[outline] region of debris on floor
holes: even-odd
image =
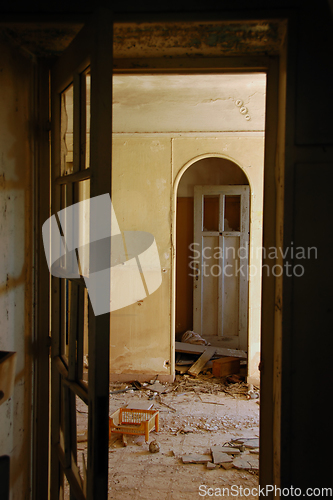
[[[249,384],[248,392],[247,397],[249,399],[258,399],[260,394],[259,395],[259,390],[254,388],[255,387],[251,384]]]
[[[217,348],[213,347],[208,347],[205,350],[193,365],[189,368],[188,373],[193,376],[198,376],[201,371],[210,360],[215,353]]]
[[[196,464],[200,463],[203,464],[208,464],[206,463],[211,462],[212,458],[211,455],[206,455],[192,454],[188,454],[190,455],[186,455],[182,456],[182,462],[185,464]]]
[[[206,463],[208,469],[212,469],[219,465],[220,466],[227,470],[233,467],[237,469],[257,471],[259,470],[259,458],[250,454],[252,450],[246,450],[246,448],[250,448],[257,440],[257,438],[249,438],[251,439],[235,440],[230,444],[239,442],[243,443],[244,453],[241,453],[239,448],[236,446],[225,446],[215,445],[211,447],[211,454],[191,454],[182,456],[182,462],[185,464],[189,464]]]
[[[259,471],[259,461],[258,457],[256,457],[250,454],[245,454],[240,457],[238,457],[233,461],[233,465],[236,469],[251,470]]]
[[[231,447],[232,446],[226,446],[214,445],[211,449],[211,451],[212,453],[217,452],[221,452],[232,455],[236,455],[240,454],[240,452],[239,448],[235,446]]]
[[[240,359],[235,357],[223,357],[212,361],[212,372],[215,377],[222,377],[240,373]]]
[[[217,467],[216,464],[210,463],[212,462],[207,462],[207,469],[212,470],[216,468]]]
[[[259,438],[255,437],[251,437],[253,438],[240,438],[233,440],[233,443],[240,444],[241,444],[247,448],[252,449],[250,448],[255,449],[259,448]]]
[[[158,453],[160,450],[160,444],[155,440],[154,440],[150,442],[149,447],[149,451],[152,453]]]
[[[259,450],[259,398],[248,397],[251,390],[259,396],[259,388],[245,383],[243,359],[240,359],[240,373],[216,378],[211,372],[211,367],[195,376],[188,374],[177,374],[173,383],[167,383],[154,378],[145,382],[115,382],[110,385],[110,417],[114,418],[114,414],[121,408],[133,411],[137,410],[159,413],[159,430],[151,429],[146,440],[145,433],[135,435],[110,432],[111,438],[109,444],[109,497],[118,500],[136,499],[155,500],[155,498],[186,499],[197,498],[199,484],[231,486],[233,484],[244,484],[245,478],[247,486],[254,487],[258,486]],[[190,364],[183,366],[191,367],[208,347],[206,345],[187,345],[201,349],[199,353],[178,353],[184,361],[189,358]],[[79,441],[86,429],[87,415],[83,407],[78,407],[77,416]],[[87,442],[78,442],[78,448],[87,460]],[[144,497],[132,495],[135,488],[144,492]],[[80,469],[84,466],[80,461]],[[160,450],[153,452],[155,448]]]
[[[193,354],[198,354],[202,353],[205,348],[205,345],[201,345],[191,344],[185,342],[181,342],[175,341],[175,351],[185,353]],[[233,349],[222,347],[216,347],[216,354],[219,358],[219,356],[232,356],[237,357],[243,360],[247,360],[247,354],[245,351],[237,349]]]
[[[233,461],[233,457],[227,454],[222,452],[223,451],[215,450],[213,448],[212,455],[213,459],[213,463],[216,464],[229,463]]]
[[[205,340],[193,332],[187,331],[182,338],[182,342],[175,342],[176,360],[176,371],[182,374],[187,373],[193,376],[198,376],[201,371],[206,372],[210,369],[214,377],[237,376],[240,372],[241,360],[246,360],[247,356],[245,352],[240,350],[217,347],[210,346]],[[196,359],[189,359],[194,357]]]

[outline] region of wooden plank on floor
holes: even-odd
[[[216,349],[215,347],[206,347],[206,348],[203,353],[191,367],[188,371],[187,373],[193,376],[198,376],[200,372],[203,368],[205,365],[211,358],[215,353]]]
[[[201,345],[191,344],[183,342],[175,342],[175,348],[176,352],[186,353],[193,354],[200,354],[204,352],[207,348],[207,346]],[[237,357],[241,359],[247,359],[247,355],[246,352],[241,350],[217,347],[214,355],[221,356],[230,356]]]

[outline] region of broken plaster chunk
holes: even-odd
[[[183,434],[192,433],[196,431],[191,427],[186,425],[180,429],[179,432]]]
[[[160,450],[160,443],[155,440],[154,440],[150,442],[149,447],[149,451],[152,453],[158,453]]]
[[[228,470],[232,468],[233,468],[233,463],[231,462],[227,462],[229,463],[222,463],[221,466],[223,469]]]
[[[219,464],[232,462],[234,458],[226,453],[223,453],[219,451],[214,450],[213,452],[212,450],[213,460],[214,464]]]
[[[166,388],[164,385],[163,385],[158,381],[156,381],[149,387],[148,388],[155,393],[161,393],[165,392]]]
[[[143,446],[143,445],[145,442],[145,437],[143,435],[139,435],[136,439],[135,437],[135,444],[139,446]]]
[[[226,453],[230,455],[236,455],[240,454],[240,451],[238,447],[231,447],[225,446],[215,445],[211,447],[211,451],[213,454],[213,451],[218,451],[222,453]]]
[[[241,437],[243,438],[239,438],[232,440],[234,444],[235,443],[239,447],[238,445],[242,445],[248,448],[259,448],[259,438],[257,437]]]
[[[243,444],[245,447],[254,449],[255,448],[259,448],[259,438],[257,438],[251,439],[253,438],[246,440],[243,443]]]
[[[212,470],[216,468],[216,464],[209,462],[207,462],[207,468],[208,470]]]
[[[182,456],[182,461],[184,464],[195,463],[206,463],[211,462],[211,455],[206,455],[192,454],[188,454],[190,455],[186,455]]]
[[[240,457],[238,457],[234,460],[233,465],[236,469],[253,470],[259,470],[259,459],[257,456],[249,455],[251,454],[245,455],[245,454]]]

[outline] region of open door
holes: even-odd
[[[249,231],[249,186],[233,185],[235,186],[194,186],[194,246],[195,268],[193,302],[193,329],[205,338],[215,336],[219,341],[219,345],[235,349],[247,350],[248,312],[248,253]]]
[[[83,265],[78,258],[78,248],[75,252],[64,256],[64,277],[52,276],[51,289],[51,442],[50,499],[55,500],[64,499],[64,476],[68,484],[70,499],[108,499],[108,441],[110,312],[95,316],[86,288]],[[51,108],[52,112],[51,149],[51,215],[55,215],[60,233],[66,243],[66,209],[76,203],[105,194],[111,195],[112,38],[112,19],[109,11],[102,11],[85,26],[51,69]],[[87,405],[88,421],[88,440],[87,459],[80,464],[76,446],[77,440],[76,406],[78,399]],[[93,231],[93,223],[89,208],[84,221],[76,221],[79,233]],[[79,269],[79,276],[72,276],[65,271],[68,261],[76,258]],[[84,366],[84,338],[88,338],[88,373]],[[91,251],[88,260],[91,264],[95,252]]]

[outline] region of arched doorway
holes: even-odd
[[[261,193],[254,193],[247,176],[242,168],[234,161],[221,155],[206,155],[190,163],[180,174],[177,191],[176,226],[176,276],[175,299],[175,334],[178,341],[186,330],[194,330],[213,345],[248,351],[252,336],[256,345],[260,327],[260,323],[253,321],[253,300],[256,295],[256,307],[260,302],[260,290],[261,272],[248,277],[251,255],[249,250],[250,232],[254,226],[255,248],[261,247],[261,231],[256,230],[262,225],[262,215],[256,210],[256,221],[250,207],[250,197]],[[260,192],[261,184],[254,187]]]

